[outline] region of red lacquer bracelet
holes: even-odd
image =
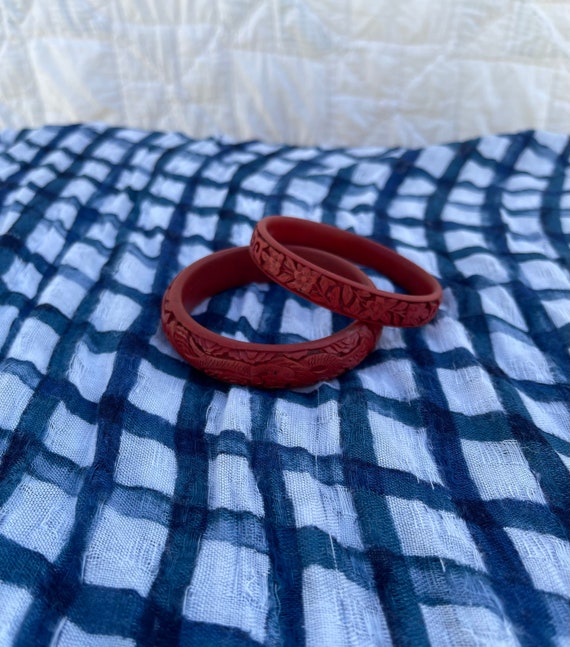
[[[253,282],[267,282],[268,278],[251,260],[248,247],[237,247],[214,253],[190,265],[177,275],[163,296],[161,321],[166,335],[179,354],[193,366],[214,377],[227,382],[269,388],[284,388],[305,386],[335,377],[359,364],[374,348],[382,329],[382,325],[355,322],[328,337],[313,341],[289,344],[268,344],[250,343],[231,339],[215,333],[200,325],[190,314],[199,303],[218,292]],[[370,279],[351,263],[320,250],[292,247],[293,251],[302,253],[307,258],[325,268],[348,277],[355,282],[360,281],[372,285]]]
[[[357,320],[399,327],[412,327],[426,324],[435,316],[442,298],[441,286],[435,278],[414,263],[390,249],[371,240],[329,225],[283,216],[269,216],[259,221],[255,228],[250,245],[250,252],[255,263],[272,280],[306,299]],[[316,247],[378,271],[406,290],[409,294],[387,292],[363,285],[361,281],[345,277],[325,268],[292,249],[291,245]]]

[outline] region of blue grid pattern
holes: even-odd
[[[0,644],[29,646],[274,645],[566,645],[569,639],[569,330],[570,141],[566,136],[531,131],[415,150],[306,148],[192,139],[177,133],[147,132],[90,124],[0,133]],[[219,248],[247,244],[257,219],[275,212],[325,222],[386,243],[439,277],[445,296],[436,320],[422,329],[386,329],[375,351],[358,368],[335,380],[305,389],[271,392],[223,384],[188,367],[169,346],[159,326],[160,297],[180,268]],[[345,324],[342,318],[262,283],[221,294],[202,306],[200,317],[213,329],[249,341],[288,342],[320,337]]]

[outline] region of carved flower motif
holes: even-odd
[[[425,323],[431,319],[431,304],[426,303],[424,304],[415,304],[409,310],[407,318],[407,325],[412,326],[417,326],[421,325]]]
[[[390,304],[386,302],[389,300],[376,297],[368,300],[362,304],[362,309],[368,319],[375,321],[382,321],[386,322],[387,318],[389,319]]]
[[[298,289],[303,292],[308,293],[312,291],[316,284],[319,277],[319,274],[316,272],[307,268],[301,267],[296,267],[293,273]]]
[[[281,253],[269,248],[266,252],[262,252],[261,256],[263,265],[271,275],[279,275],[281,272],[283,260],[283,256]]]
[[[309,357],[307,362],[311,370],[316,376],[329,375],[332,373],[339,373],[344,367],[344,365],[341,358],[331,353],[319,353]]]
[[[299,377],[297,371],[302,367],[293,363],[284,361],[278,365],[273,363],[258,365],[252,369],[251,383],[257,386],[268,387],[274,387],[276,382],[283,384],[293,382]]]

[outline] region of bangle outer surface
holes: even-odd
[[[398,327],[414,327],[424,325],[433,319],[439,307],[442,296],[440,284],[422,269],[393,251],[365,238],[329,226],[284,216],[270,216],[261,220],[254,230],[250,245],[250,252],[254,261],[273,281],[315,303],[356,320]],[[361,246],[370,258],[377,250],[385,267],[380,267],[381,263],[377,261],[375,269],[396,281],[404,276],[408,287],[417,278],[422,287],[431,290],[427,295],[389,293],[337,275],[321,268],[289,249],[289,242],[282,244],[268,231],[277,220],[284,230],[284,223],[288,224],[292,242],[307,245],[307,233],[313,233],[312,238],[324,250],[340,254],[345,258],[358,262]],[[335,240],[328,240],[326,235],[334,233]],[[299,220],[308,232],[299,230]]]
[[[207,273],[222,272],[231,272],[231,265],[238,263],[248,263],[253,266],[247,246],[217,252],[198,261],[181,272],[170,284],[163,298],[161,320],[165,334],[177,352],[193,366],[213,377],[231,383],[267,388],[287,388],[308,386],[322,380],[332,379],[359,364],[374,348],[382,329],[381,325],[356,322],[326,338],[313,341],[291,344],[261,344],[238,341],[217,334],[200,325],[188,312],[184,303],[183,294],[197,277],[200,270]],[[267,277],[255,268],[259,275],[255,280],[267,282]],[[320,252],[321,260],[330,255]],[[362,274],[362,280],[368,280],[366,275]],[[316,251],[307,249],[307,254]],[[219,259],[219,268],[214,267]]]

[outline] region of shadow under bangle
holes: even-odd
[[[329,225],[285,216],[268,216],[258,222],[253,233],[250,245],[250,252],[255,263],[269,278],[291,291],[317,304],[354,319],[396,327],[415,327],[428,323],[436,314],[442,298],[441,286],[433,276],[412,262],[390,249],[371,240]],[[293,249],[292,245],[316,247],[378,271],[408,292],[404,294],[383,291],[325,268]]]
[[[161,319],[166,336],[180,355],[193,366],[213,377],[228,382],[267,388],[283,388],[307,386],[322,380],[331,379],[360,363],[374,348],[382,329],[381,325],[356,321],[330,336],[318,340],[289,344],[268,344],[250,343],[231,339],[215,333],[200,325],[190,314],[199,303],[218,292],[253,282],[267,282],[268,278],[252,261],[248,247],[237,247],[213,253],[187,267],[175,277],[163,297]],[[369,278],[351,263],[320,250],[292,247],[320,266],[348,277],[355,282],[361,281],[373,286]]]

